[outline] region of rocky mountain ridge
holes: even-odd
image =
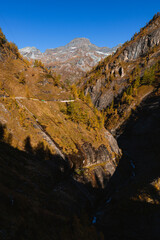
[[[86,76],[79,84],[86,94],[90,93],[93,103],[99,110],[106,109],[112,102],[116,98],[129,86],[130,82],[133,83],[137,75],[141,77],[143,76],[145,69],[149,68],[154,65],[158,61],[160,54],[160,16],[158,12],[153,18],[144,28],[142,28],[138,34],[136,33],[130,41],[123,44],[113,55],[108,57],[89,72]]]
[[[104,47],[98,47],[90,42],[89,39],[85,38],[75,38],[69,43],[62,47],[55,48],[51,49],[47,49],[44,53],[41,53],[40,50],[34,47],[26,47],[19,50],[20,52],[25,58],[34,60],[37,59],[41,60],[48,68],[53,68],[56,73],[61,74],[63,80],[67,79],[71,81],[76,81],[100,61],[111,54],[116,51],[116,50],[120,45],[117,46],[112,48]]]

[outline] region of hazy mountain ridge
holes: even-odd
[[[42,61],[48,67],[50,67],[54,69],[57,73],[62,75],[62,79],[67,79],[73,81],[78,79],[82,76],[94,66],[101,60],[105,58],[107,56],[113,53],[120,45],[116,47],[112,48],[104,47],[98,47],[90,42],[89,39],[83,38],[77,38],[75,39],[74,39],[69,43],[64,46],[56,48],[51,49],[47,49],[44,53],[41,53],[40,50],[34,47],[27,47],[19,50],[21,54],[25,57],[29,59],[38,59]]]

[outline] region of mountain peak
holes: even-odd
[[[74,46],[78,47],[86,45],[91,45],[91,43],[89,39],[85,38],[76,38],[74,39],[65,46],[70,47],[76,47]]]

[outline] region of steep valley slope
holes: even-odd
[[[122,104],[126,102],[130,104],[134,100],[134,96],[138,95],[138,97],[143,98],[147,93],[151,91],[151,88],[147,88],[145,87],[144,91],[139,91],[139,87],[143,85],[152,85],[154,72],[156,65],[160,59],[160,18],[159,13],[153,17],[153,18],[145,27],[141,29],[139,33],[135,33],[131,40],[123,44],[113,55],[108,57],[103,61],[95,67],[87,74],[85,78],[79,82],[79,86],[84,90],[85,95],[90,94],[92,99],[93,104],[100,110],[107,109],[107,107],[115,103],[117,98],[122,98],[121,101]],[[122,109],[117,108],[117,112]],[[147,77],[151,81],[147,81]],[[120,102],[120,99],[117,100]]]
[[[131,115],[129,120],[121,130],[121,134],[118,138],[118,143],[124,153],[114,174],[111,179],[109,184],[105,191],[105,199],[99,203],[97,211],[95,215],[97,219],[97,228],[104,233],[105,239],[158,239],[160,232],[159,227],[160,205],[160,150],[159,152],[160,144],[159,136],[160,132],[160,92],[156,92],[151,94],[144,100],[136,111]]]
[[[25,149],[26,141],[30,141],[30,145],[34,148],[41,147],[42,150],[48,148],[52,153],[60,155],[64,160],[68,161],[72,168],[76,168],[82,175],[86,179],[96,185],[96,178],[101,178],[101,182],[104,187],[103,181],[107,181],[116,168],[117,160],[121,153],[116,141],[108,131],[104,127],[104,119],[102,114],[95,109],[88,97],[84,99],[76,98],[75,93],[70,90],[66,90],[61,82],[57,82],[56,74],[55,76],[38,61],[38,65],[32,65],[20,55],[14,44],[9,43],[1,32],[1,57],[0,74],[1,78],[0,87],[0,121],[5,127],[5,134],[6,142],[10,141],[14,147],[21,149]],[[106,175],[106,180],[102,177]]]

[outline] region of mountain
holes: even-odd
[[[89,39],[83,38],[76,38],[66,45],[65,46],[52,49],[48,49],[43,53],[42,54],[39,50],[34,47],[26,47],[19,50],[21,54],[25,57],[29,59],[38,59],[42,61],[48,68],[53,68],[56,73],[61,74],[63,80],[76,81],[100,61],[109,55],[116,51],[116,50],[120,45],[116,47],[112,48],[104,47],[98,47],[90,42]]]

